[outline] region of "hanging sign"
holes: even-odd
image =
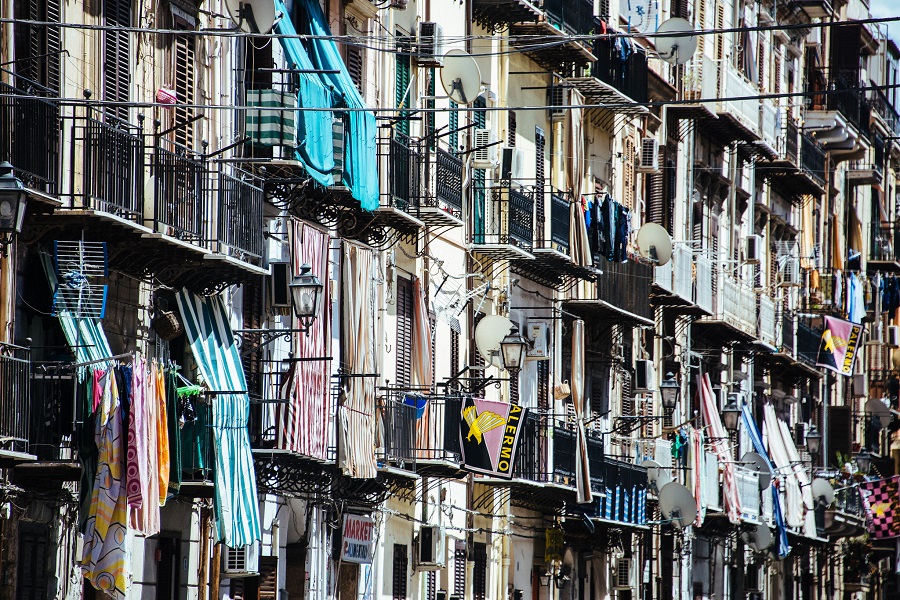
[[[511,478],[519,435],[528,410],[518,405],[467,397],[462,406],[460,424],[460,437],[463,465],[467,470],[504,478]]]
[[[360,564],[369,564],[373,563],[374,545],[374,534],[375,524],[373,519],[367,516],[351,514],[345,514],[343,523],[341,559],[344,562]]]
[[[853,374],[853,366],[862,331],[862,327],[849,321],[826,316],[824,320],[825,326],[819,348],[816,365],[833,371],[842,375],[849,376]]]

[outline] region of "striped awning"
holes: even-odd
[[[247,90],[247,103],[249,107],[246,113],[246,133],[254,144],[266,146],[296,146],[295,112],[284,108],[297,108],[297,95],[272,89]]]
[[[248,430],[249,402],[245,378],[239,354],[224,306],[219,297],[201,297],[183,289],[177,297],[185,328],[202,381],[213,393],[212,410],[213,436],[216,457],[215,476],[215,493],[217,524],[219,537],[228,547],[239,548],[260,539],[260,529],[256,482]]]

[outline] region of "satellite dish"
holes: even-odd
[[[656,266],[662,266],[666,264],[671,260],[673,249],[673,242],[667,231],[661,225],[654,223],[647,223],[640,228],[637,235],[637,241],[638,251],[642,257],[652,262]]]
[[[869,417],[873,418],[877,417],[880,422],[880,428],[885,428],[891,422],[891,410],[879,399],[871,398],[865,404],[864,411]]]
[[[834,490],[831,484],[826,480],[821,478],[817,478],[812,481],[812,494],[818,503],[827,507],[833,503],[835,496]]]
[[[759,481],[759,489],[762,490],[768,488],[772,480],[772,471],[767,461],[759,454],[755,452],[746,452],[741,458],[741,462],[746,464],[744,466],[758,473]]]
[[[697,48],[697,41],[696,34],[692,35],[679,35],[674,37],[660,36],[655,37],[655,47],[661,59],[676,65],[684,64],[691,59]],[[694,32],[694,28],[687,20],[680,18],[671,18],[660,24],[656,34]]]
[[[767,525],[759,524],[752,529],[741,534],[742,540],[756,552],[762,552],[771,546],[773,539],[770,531]]]
[[[696,501],[690,491],[684,486],[675,482],[671,482],[662,487],[658,495],[658,502],[663,518],[680,529],[690,525],[695,519],[697,515]]]
[[[500,347],[500,342],[511,332],[514,327],[512,321],[507,318],[496,315],[487,315],[480,320],[475,330],[475,341],[477,349],[488,363],[496,366],[500,366],[500,359],[499,355]]]
[[[452,49],[443,56],[443,67],[440,71],[441,83],[448,97],[458,104],[470,105],[481,93],[481,73],[476,61],[471,55],[460,49]]]
[[[265,34],[270,32],[276,22],[276,13],[274,0],[225,0],[226,7],[232,19],[244,33]]]
[[[666,468],[662,467],[658,462],[651,460],[645,460],[640,464],[647,469],[648,482],[651,489],[658,493],[664,486],[672,481],[672,477]]]

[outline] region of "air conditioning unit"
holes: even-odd
[[[900,348],[900,327],[892,325],[887,327],[887,344],[892,348]]]
[[[634,389],[637,392],[650,392],[654,390],[654,370],[652,361],[648,360],[635,360],[635,366]]]
[[[472,165],[474,169],[493,169],[499,164],[498,153],[498,139],[496,135],[491,129],[474,129],[473,138]]]
[[[637,168],[638,172],[651,173],[655,173],[660,171],[659,158],[659,140],[653,137],[644,137],[641,142],[640,162]]]
[[[225,546],[222,555],[222,575],[227,578],[246,577],[258,575],[259,569],[259,541],[239,548],[232,548]]]
[[[755,235],[748,235],[744,240],[744,262],[747,264],[759,264],[761,255],[762,244],[762,240],[761,236],[753,234]]]
[[[417,64],[424,67],[442,67],[444,51],[443,30],[442,26],[435,22],[420,22],[418,28],[418,41]]]
[[[552,85],[548,90],[548,110],[551,121],[561,121],[564,117],[567,111],[561,108],[556,108],[566,105],[566,90],[564,86],[560,85]]]
[[[884,343],[884,329],[881,319],[875,319],[877,320],[866,325],[866,343],[871,344],[880,345]]]
[[[509,181],[510,187],[520,188],[524,185],[525,171],[526,153],[524,149],[517,148],[503,147],[500,162],[500,179],[504,181]]]
[[[868,379],[866,374],[854,374],[852,377],[852,382],[851,386],[852,396],[858,398],[864,398],[868,397]]]
[[[798,259],[794,258],[787,258],[782,261],[780,261],[778,287],[797,287],[801,285],[800,265]]]
[[[616,560],[615,567],[615,572],[613,578],[613,590],[631,590],[634,588],[632,558],[621,557]]]
[[[439,570],[445,566],[445,551],[446,541],[445,530],[441,527],[433,525],[426,525],[421,527],[419,531],[417,568],[421,570]]]

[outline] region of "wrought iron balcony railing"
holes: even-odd
[[[379,460],[413,470],[415,463],[431,463],[438,461],[458,464],[461,460],[459,432],[461,398],[449,396],[422,396],[416,398],[428,401],[420,408],[411,403],[404,402],[403,394],[390,394],[377,407],[381,434],[376,455]]]
[[[32,403],[29,424],[29,453],[35,455],[39,461],[59,462],[75,462],[78,456],[78,434],[85,418],[83,408],[75,403],[77,378],[72,369],[66,365],[58,363],[33,363],[31,379],[31,397],[41,401]]]
[[[217,249],[220,253],[232,256],[249,263],[260,265],[264,258],[264,220],[263,215],[265,196],[263,189],[251,181],[221,171],[218,176],[218,212],[216,220],[218,225]]]
[[[625,262],[606,262],[605,260],[598,262],[595,257],[595,265],[599,266],[603,273],[597,280],[597,299],[646,319],[653,319],[653,311],[649,301],[654,273],[652,266],[632,260]]]
[[[505,246],[514,246],[527,253],[532,250],[534,243],[534,199],[533,190],[511,187],[494,187],[486,190],[483,202],[476,197],[475,203],[482,202],[482,206],[475,206],[475,221],[474,244],[478,246],[498,245]]]
[[[808,135],[804,134],[802,137],[801,150],[801,164],[802,170],[809,174],[820,186],[824,188],[826,184],[826,179],[825,165],[826,159],[824,150]]]
[[[422,158],[419,148],[409,136],[396,131],[388,141],[387,163],[388,171],[388,197],[385,205],[398,208],[408,213],[414,213],[422,196]]]
[[[461,158],[452,154],[446,150],[439,148],[434,151],[434,166],[433,170],[434,188],[434,202],[436,206],[458,217],[462,217],[463,199],[463,188],[462,190],[464,164]],[[432,203],[430,196],[427,200],[428,204]]]
[[[799,322],[797,329],[797,358],[808,364],[813,365],[817,362],[818,351],[823,331],[822,327],[809,323]]]
[[[29,425],[32,402],[31,391],[31,361],[29,348],[0,343],[0,457],[7,453],[14,455],[27,455],[29,451]]]
[[[208,192],[210,185],[210,174],[205,163],[186,148],[172,143],[170,150],[158,144],[153,153],[152,171],[154,178],[154,213],[153,220],[154,230],[176,238],[202,245],[210,237],[207,231],[207,224],[211,222],[210,208],[208,204]]]
[[[112,116],[89,112],[84,121],[75,123],[76,135],[80,128],[84,154],[83,179],[83,206],[117,215],[125,219],[141,223],[144,217],[144,163],[145,147],[142,129],[131,125]]]
[[[595,30],[597,21],[594,15],[594,3],[588,0],[544,0],[543,7],[548,20],[565,33],[572,35],[586,35]]]
[[[623,55],[612,39],[602,38],[596,40],[592,51],[597,58],[591,67],[591,75],[596,78],[614,87],[637,103],[645,103],[648,99],[648,62],[646,53],[639,48],[628,54],[623,60]]]
[[[871,232],[870,251],[869,261],[879,263],[887,262],[889,263],[900,262],[900,227],[896,224],[885,225],[879,224],[873,224]]]
[[[14,166],[16,176],[30,187],[51,195],[58,194],[60,158],[60,138],[61,124],[59,103],[53,99],[57,93],[30,83],[27,90],[14,87],[0,81],[0,161],[7,161]]]

